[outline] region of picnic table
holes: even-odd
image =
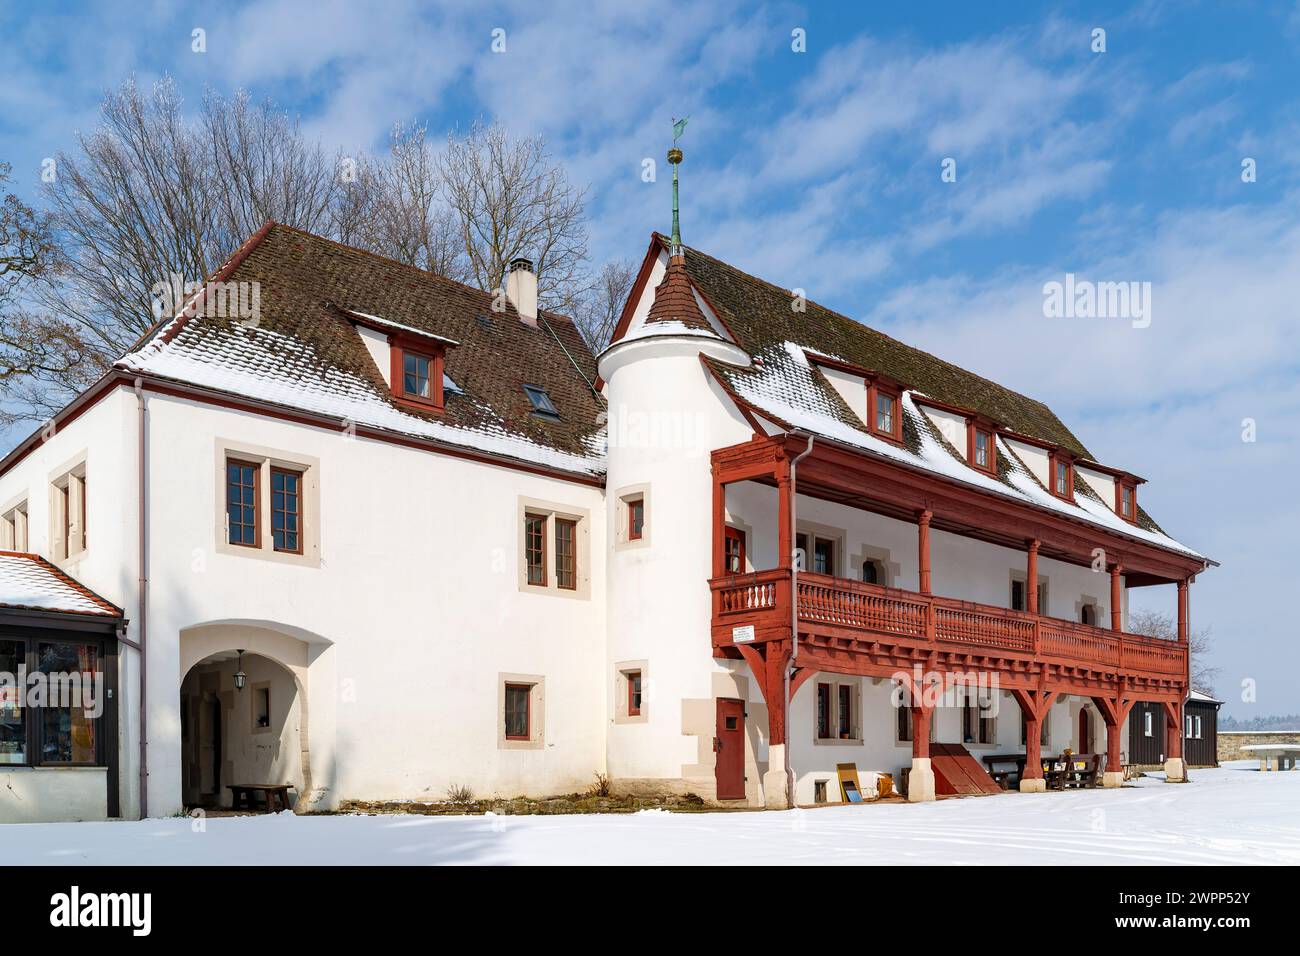
[[[227,785],[232,794],[232,809],[237,810],[246,809],[250,811],[260,809],[264,812],[273,812],[273,804],[277,803],[280,810],[290,810],[288,798],[289,784],[238,784],[240,785]],[[254,795],[261,795],[260,808]]]
[[[1100,774],[1100,754],[1074,754],[1069,756],[1049,756],[1041,758],[1043,774],[1048,789],[1064,790],[1068,788],[1095,787]],[[1024,770],[1027,758],[1025,754],[984,755],[983,760],[991,776],[1005,791],[1024,778]]]
[[[1300,763],[1300,743],[1272,743],[1245,745],[1240,748],[1243,752],[1248,751],[1256,753],[1260,759],[1260,771],[1276,771],[1295,770]]]

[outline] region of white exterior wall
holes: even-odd
[[[170,815],[181,808],[179,688],[186,670],[212,653],[243,647],[276,660],[296,675],[306,707],[314,803],[329,808],[346,799],[443,799],[450,784],[468,785],[477,795],[545,795],[584,789],[604,770],[604,492],[592,486],[368,440],[196,402],[152,395],[148,397],[150,453],[149,816]],[[0,478],[0,497],[7,501],[28,488],[32,551],[49,555],[49,481],[67,461],[86,456],[90,544],[84,554],[63,565],[70,574],[126,610],[136,639],[136,398],[122,389],[97,404]],[[223,492],[218,438],[319,462],[320,567],[305,567],[220,551],[219,500]],[[588,578],[581,598],[520,590],[520,498],[554,503],[584,516],[578,544]],[[499,747],[502,674],[542,679],[536,713],[542,737],[539,747]],[[119,700],[122,728],[119,764],[123,815],[137,815],[137,674],[135,652],[123,648]],[[46,784],[54,819],[104,816],[105,799],[94,812],[55,772],[12,769],[0,773]],[[95,774],[73,770],[82,792]]]
[[[599,726],[604,609],[602,493],[598,488],[185,401],[150,398],[152,462],[151,686],[160,697],[151,711],[151,814],[172,812],[179,803],[179,728],[175,711],[179,682],[196,654],[184,651],[186,642],[206,632],[204,652],[220,645],[203,625],[237,620],[304,645],[312,785],[327,808],[347,799],[443,799],[450,784],[469,786],[477,795],[542,795],[584,789],[606,765]],[[218,552],[219,438],[319,460],[320,567],[304,567]],[[520,496],[583,512],[590,587],[586,598],[520,590]],[[543,678],[542,746],[532,749],[499,747],[501,675]]]
[[[116,389],[35,447],[19,465],[0,477],[0,502],[6,510],[24,496],[28,503],[28,551],[51,557],[51,482],[84,461],[86,484],[87,547],[71,559],[57,562],[65,572],[123,609],[130,623],[127,638],[138,638],[135,567],[137,498],[134,465],[136,458],[135,397],[128,389]],[[107,812],[106,770],[95,768],[42,768],[0,767],[0,791],[14,798],[0,801],[0,821],[26,822],[69,819],[103,819]],[[138,723],[138,655],[124,646],[120,648],[117,705],[119,709],[119,787],[123,814],[134,814],[138,765],[134,748]]]
[[[609,774],[617,787],[645,790],[693,791],[708,799],[716,792],[711,748],[716,696],[761,700],[749,681],[738,685],[732,675],[748,673],[742,665],[715,661],[711,652],[711,627],[712,485],[710,450],[749,440],[753,432],[702,367],[698,353],[706,348],[737,362],[726,344],[686,337],[642,339],[617,345],[601,358],[601,374],[607,383],[611,437],[607,471],[608,517],[612,528],[619,526],[619,493],[630,485],[646,487],[648,545],[632,548],[618,547],[613,532],[609,536],[608,648],[606,655],[608,754]],[[646,661],[645,720],[633,723],[617,722],[619,662]],[[766,760],[767,721],[751,706],[746,724],[750,745],[749,763]],[[759,801],[760,775],[752,768],[748,775],[751,801]]]
[[[918,405],[927,415],[935,427],[954,448],[965,458],[969,456],[968,445],[968,430],[965,416],[929,406],[922,402]]]

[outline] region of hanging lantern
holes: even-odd
[[[242,667],[242,654],[245,652],[241,649],[237,652],[239,656],[237,670],[234,676],[234,683],[236,691],[242,691],[248,678]]]

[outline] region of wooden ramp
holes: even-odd
[[[935,777],[935,791],[937,795],[960,795],[995,794],[1003,792],[986,770],[961,744],[930,743],[931,764]]]

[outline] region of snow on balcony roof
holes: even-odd
[[[0,552],[0,608],[73,613],[109,617],[122,617],[121,610],[83,586],[52,564],[33,554],[14,552]]]
[[[1012,498],[1195,558],[1204,557],[1171,537],[1148,519],[1145,525],[1132,524],[1116,515],[1087,488],[1076,482],[1075,501],[1069,502],[1050,494],[1004,441],[998,437],[998,476],[988,475],[968,465],[916,406],[911,391],[903,392],[904,440],[902,447],[872,435],[858,415],[851,410],[810,361],[805,346],[787,341],[778,348],[768,348],[751,368],[741,368],[713,360],[707,360],[736,396],[762,413],[791,428],[808,432],[1002,496]]]

